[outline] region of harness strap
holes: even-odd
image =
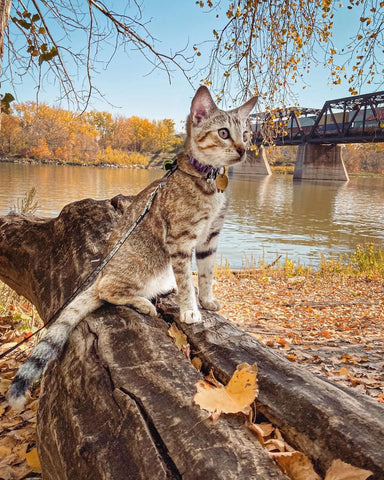
[[[0,359],[4,358],[7,355],[23,344],[31,338],[49,326],[58,316],[74,299],[79,294],[92,284],[100,273],[111,260],[148,213],[158,192],[164,185],[168,179],[178,168],[176,162],[174,161],[160,182],[155,188],[149,197],[143,210],[128,230],[123,235],[113,248],[95,268],[91,272],[79,286],[48,320],[45,324],[36,331],[1,354],[0,355]]]

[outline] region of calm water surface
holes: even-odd
[[[232,267],[238,268],[246,264],[246,259],[265,259],[266,263],[274,261],[278,254],[303,263],[317,265],[321,252],[326,255],[352,252],[358,244],[372,242],[382,245],[384,241],[384,178],[355,177],[348,182],[293,182],[292,177],[274,175],[270,177],[256,176],[252,178],[232,177],[230,183],[231,204],[219,244],[219,258],[228,259]],[[0,163],[0,214],[6,214],[30,188],[35,186],[40,207],[37,214],[43,216],[56,216],[67,203],[85,198],[105,199],[121,193],[125,195],[136,194],[150,182],[164,174],[161,170],[142,170],[61,166],[48,166]]]

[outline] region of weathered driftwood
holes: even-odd
[[[0,217],[0,278],[17,292],[30,300],[36,307],[42,319],[47,321],[89,274],[103,255],[106,240],[132,199],[120,195],[110,200],[98,201],[87,199],[67,205],[56,219],[45,219],[15,214]]]
[[[258,410],[280,427],[289,441],[313,459],[319,472],[325,472],[334,457],[373,471],[377,479],[384,479],[384,408],[372,400],[316,377],[275,354],[259,342],[215,314],[204,312],[204,323],[188,326],[179,323],[175,304],[170,297],[158,302],[163,317],[155,320],[124,307],[105,306],[87,317],[73,333],[66,350],[59,361],[52,364],[45,375],[38,417],[38,439],[44,479],[188,479],[253,479],[286,478],[278,469],[243,425],[243,418],[236,416],[222,416],[214,426],[192,401],[196,382],[201,376],[167,336],[167,321],[176,321],[187,334],[193,350],[203,361],[205,372],[213,366],[216,376],[225,382],[240,362],[258,363],[260,391]],[[0,218],[0,278],[35,303],[42,318],[47,320],[88,274],[102,254],[106,238],[129,204],[129,198],[118,197],[109,201],[84,200],[67,206],[57,219],[45,220],[13,215]]]

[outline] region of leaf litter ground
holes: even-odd
[[[312,275],[284,278],[246,276],[239,274],[218,275],[214,286],[215,294],[222,307],[220,314],[291,361],[301,365],[312,372],[347,386],[356,391],[371,396],[384,404],[384,284],[382,278],[372,280],[351,276],[347,277],[341,276],[320,277]]]

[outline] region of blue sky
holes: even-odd
[[[90,105],[96,109],[109,111],[114,114],[127,116],[136,115],[152,119],[173,118],[176,122],[176,129],[180,131],[187,114],[194,89],[180,72],[175,71],[170,85],[166,74],[158,70],[151,72],[151,67],[140,54],[134,51],[120,52],[116,54],[106,70],[102,69],[94,78],[94,82],[104,95],[107,101],[94,99]],[[212,29],[219,24],[212,13],[206,13],[192,0],[143,0],[143,18],[150,21],[147,26],[153,36],[159,40],[157,47],[166,53],[194,45],[212,38]],[[322,66],[313,68],[312,73],[305,78],[307,86],[304,91],[301,85],[293,86],[293,90],[302,106],[311,107],[321,107],[325,100],[349,95],[347,84],[336,86],[330,84],[327,70]],[[357,10],[350,12],[343,8],[343,12],[337,15],[335,21],[335,40],[345,43],[356,30],[359,14]],[[18,101],[34,100],[36,96],[36,81],[25,77],[22,81],[16,83],[15,89]],[[39,95],[39,99],[53,105],[57,105],[57,87],[46,83]],[[369,85],[359,92],[364,93],[377,90],[374,85]],[[3,79],[2,84],[2,91],[10,91],[9,83]],[[198,80],[194,80],[194,87],[198,88]],[[74,42],[81,41],[80,38],[74,37]],[[119,1],[115,5],[121,5]]]

